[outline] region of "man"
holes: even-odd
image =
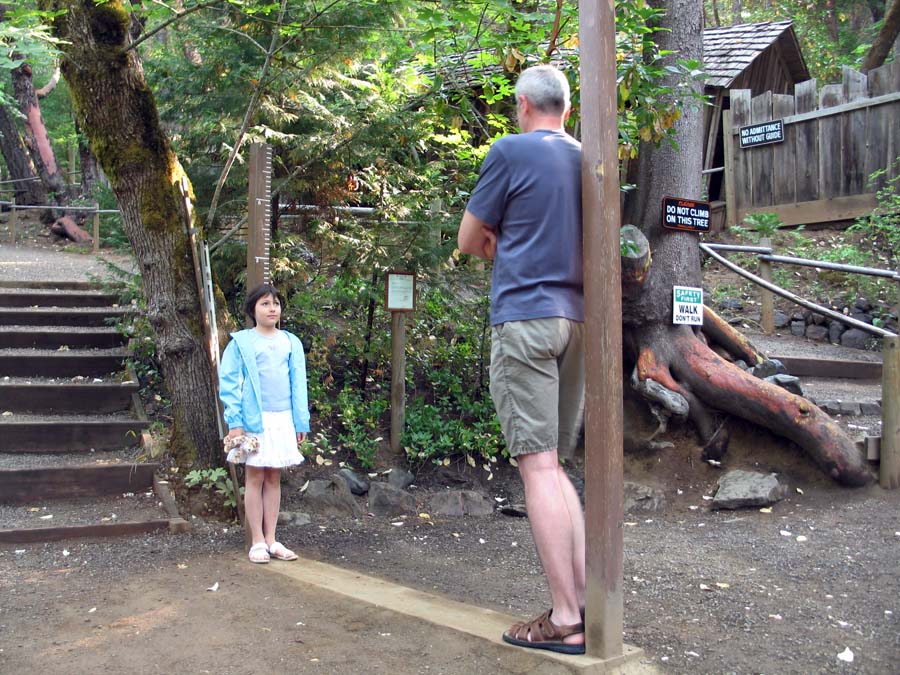
[[[490,149],[459,228],[458,243],[461,252],[494,260],[491,293],[492,348],[490,373],[492,395],[510,455],[516,458],[524,486],[526,505],[533,537],[550,588],[552,608],[532,621],[514,624],[502,637],[508,644],[572,654],[584,654],[585,532],[581,500],[558,460],[572,455],[581,423],[584,391],[581,183],[581,146],[563,130],[570,111],[569,87],[565,76],[552,66],[535,66],[521,73],[515,89],[518,123],[522,133],[498,139]]]

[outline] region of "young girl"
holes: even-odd
[[[302,344],[296,336],[277,327],[281,317],[281,298],[273,285],[261,284],[249,292],[244,310],[254,323],[254,327],[234,333],[222,357],[219,379],[220,398],[225,408],[224,417],[229,430],[227,438],[231,439],[246,435],[258,439],[259,449],[245,457],[245,515],[252,537],[249,558],[252,563],[267,563],[270,559],[295,560],[297,555],[274,538],[280,503],[280,473],[282,468],[299,464],[304,460],[297,446],[306,438],[309,427],[305,358]],[[232,448],[228,456],[228,461],[241,461],[241,454]]]

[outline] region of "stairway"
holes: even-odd
[[[131,534],[160,530],[184,531],[190,527],[180,516],[166,484],[155,477],[159,464],[140,461],[142,433],[148,425],[139,400],[137,379],[125,360],[127,354],[122,335],[110,324],[129,310],[115,306],[116,298],[84,282],[3,282],[0,286],[0,543],[22,543]]]

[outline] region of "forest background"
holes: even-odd
[[[272,252],[272,279],[288,299],[285,327],[302,337],[307,351],[314,428],[306,452],[319,463],[371,468],[386,450],[390,380],[390,319],[382,307],[384,273],[392,268],[416,271],[419,283],[418,310],[408,321],[407,374],[409,398],[403,446],[409,461],[444,463],[461,458],[489,473],[503,457],[502,440],[487,390],[489,272],[455,252],[455,229],[491,140],[516,129],[511,106],[515,73],[534,62],[551,60],[565,68],[573,88],[572,133],[579,134],[578,6],[562,2],[358,0],[315,3],[302,0],[214,0],[196,3],[155,1],[140,3],[95,3],[131,13],[131,40],[166,137],[192,185],[198,225],[212,244],[244,217],[248,198],[248,144],[262,140],[274,147],[273,187],[279,214]],[[617,1],[619,156],[623,164],[634,159],[643,144],[674,143],[678,120],[686,106],[703,106],[695,85],[702,80],[702,64],[657,47],[662,14],[677,2]],[[705,2],[706,26],[792,19],[811,73],[822,83],[839,82],[843,65],[863,69],[896,11],[890,0],[762,1]],[[7,6],[0,29],[0,107],[21,126],[23,118],[13,83],[26,66],[35,85],[56,82],[61,53],[73,51],[64,35],[62,10],[94,2],[27,2]],[[79,125],[65,78],[40,96],[41,112],[57,158],[79,146],[82,167],[93,149]],[[152,406],[162,434],[174,414],[152,325],[145,316],[121,327],[136,339],[135,363],[146,389],[162,394]],[[234,326],[240,324],[246,260],[245,246],[232,238],[213,254],[214,276]],[[181,448],[174,433],[172,458],[184,468],[217,465],[222,455]],[[130,249],[133,245],[121,220],[103,220],[102,246]],[[98,200],[102,208],[117,208],[115,192],[99,180],[69,202]],[[363,218],[332,207],[372,208]],[[110,93],[88,105],[116,105],[115,91]],[[141,303],[140,279],[132,278],[129,288]],[[312,213],[298,208],[305,204],[322,208]]]

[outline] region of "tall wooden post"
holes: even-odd
[[[68,182],[73,191],[78,184],[76,164],[77,150],[77,141],[71,141],[68,146]]]
[[[773,334],[775,330],[774,323],[774,293],[762,287],[761,292],[761,321],[764,333],[769,335]],[[772,283],[772,263],[767,260],[760,260],[760,276],[766,281]],[[760,238],[759,244],[763,247],[771,248],[772,244],[771,239],[767,237]]]
[[[391,381],[391,430],[390,445],[393,452],[398,453],[402,451],[402,437],[405,426],[405,383],[406,371],[405,367],[406,325],[405,312],[393,311],[391,315],[392,374]]]
[[[271,212],[271,169],[272,149],[267,143],[253,143],[249,150],[249,190],[247,252],[247,290],[263,283],[271,282],[269,262],[269,251],[271,240],[270,220]]]
[[[586,590],[586,653],[607,660],[623,655],[623,454],[621,284],[620,255],[620,197],[618,180],[614,1],[580,3],[580,62],[583,159],[582,168],[583,207],[586,370],[585,414]]]
[[[900,488],[900,337],[892,336],[883,338],[882,429],[882,436],[880,454],[879,479],[881,487],[888,489]]]
[[[97,201],[94,201],[93,224],[92,247],[92,251],[95,255],[99,253],[100,245],[100,222],[99,205]]]

